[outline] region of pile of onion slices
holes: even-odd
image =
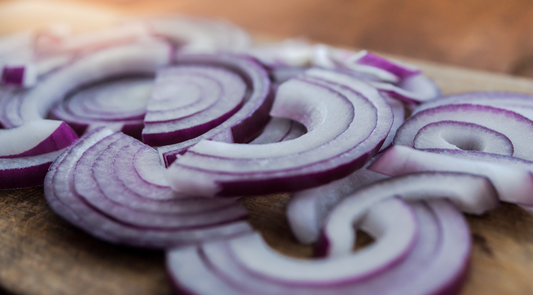
[[[510,93],[471,93],[442,97],[436,85],[416,67],[364,51],[356,52],[294,40],[253,47],[246,32],[230,24],[197,18],[172,16],[124,22],[106,30],[73,35],[62,27],[50,26],[0,38],[0,67],[2,75],[0,90],[0,189],[13,189],[44,185],[45,196],[51,209],[74,225],[99,239],[122,245],[166,250],[168,274],[177,292],[194,294],[447,294],[459,292],[468,269],[472,245],[467,223],[461,212],[478,215],[497,207],[501,200],[533,208],[533,151],[529,143],[533,135],[533,96]],[[274,251],[246,221],[248,212],[238,199],[273,193],[292,193],[286,216],[298,242],[315,245],[315,259],[290,258]],[[375,239],[372,245],[353,251],[357,230],[363,230]]]

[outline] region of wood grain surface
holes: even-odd
[[[148,251],[109,244],[95,239],[64,221],[52,212],[45,201],[42,187],[24,190],[0,191],[0,284],[4,289],[13,294],[169,294],[170,290],[164,268],[164,253],[156,251]],[[471,271],[462,294],[466,295],[485,294],[533,294],[533,216],[514,205],[504,204],[500,208],[480,217],[468,216],[474,243]],[[310,257],[313,248],[297,244],[289,230],[284,211],[289,198],[287,194],[247,198],[242,201],[251,212],[250,223],[261,232],[269,244],[282,253],[303,258]],[[436,81],[445,94],[475,90],[512,90],[533,94],[533,81],[424,62],[413,61]]]

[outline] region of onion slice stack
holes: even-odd
[[[421,294],[445,294],[457,292],[461,285],[469,263],[471,243],[467,224],[461,214],[449,203],[443,200],[412,204],[413,208],[397,199],[393,198],[378,203],[368,210],[366,215],[356,226],[368,232],[376,238],[376,242],[366,248],[354,253],[347,252],[340,256],[314,260],[293,259],[282,255],[269,248],[258,234],[250,234],[230,240],[205,243],[197,247],[180,248],[169,251],[167,255],[167,268],[173,283],[177,291],[185,294],[266,294]],[[348,245],[350,250],[352,245],[351,240]],[[394,232],[395,227],[401,228]]]
[[[270,118],[269,114],[274,98],[274,90],[266,71],[262,66],[248,57],[229,54],[211,55],[198,55],[178,54],[174,64],[187,67],[202,67],[219,68],[222,72],[231,72],[226,79],[238,74],[247,87],[243,101],[242,106],[228,118],[222,115],[223,122],[217,121],[219,125],[206,132],[205,126],[191,126],[185,129],[203,130],[205,133],[180,143],[158,147],[158,150],[164,163],[167,167],[175,160],[177,155],[184,153],[187,149],[204,139],[228,142],[245,143],[257,136],[268,122]],[[154,101],[154,96],[148,104],[156,106],[159,102]],[[240,82],[234,81],[238,87],[235,89],[241,94]],[[143,133],[149,136],[150,124],[147,124],[147,131]],[[171,100],[165,101],[161,104],[172,104]],[[189,110],[198,107],[193,104]],[[186,111],[188,107],[184,106],[181,110]],[[180,101],[175,102],[179,106]],[[235,110],[231,108],[230,113]],[[171,120],[168,124],[172,126]],[[199,97],[200,101],[205,101]],[[180,113],[180,108],[176,111]],[[171,115],[176,114],[171,111]],[[194,134],[199,134],[196,130]]]
[[[156,152],[149,147],[121,133],[111,134],[110,129],[98,129],[81,139],[57,159],[47,175],[45,182],[45,195],[52,209],[67,220],[95,236],[110,242],[142,247],[159,248],[197,243],[204,240],[224,238],[250,231],[250,227],[246,223],[239,220],[247,216],[247,211],[240,205],[229,200],[212,200],[186,197],[175,194],[160,179],[154,183],[153,177],[147,176],[147,169],[156,169],[155,178],[163,167],[159,166]],[[153,194],[143,194],[150,190]]]
[[[271,116],[289,118],[299,122],[306,126],[308,132],[296,139],[289,141],[259,145],[247,145],[210,141],[201,141],[177,159],[167,171],[172,188],[185,193],[209,196],[255,195],[273,192],[292,191],[320,185],[345,176],[364,165],[379,148],[385,139],[392,124],[392,113],[388,105],[374,88],[363,82],[338,73],[321,70],[310,70],[305,78],[290,80],[280,86],[271,112]]]
[[[464,173],[440,172],[412,173],[386,180],[386,176],[362,168],[347,177],[324,186],[296,193],[291,200],[287,209],[287,217],[292,230],[299,241],[303,243],[312,243],[318,240],[319,232],[331,210],[335,210],[344,212],[342,216],[361,211],[375,203],[394,195],[410,201],[415,200],[423,200],[434,198],[448,197],[458,208],[467,213],[480,214],[496,207],[499,203],[497,193],[489,179],[476,175]],[[350,235],[345,227],[342,231],[347,239]],[[337,224],[344,224],[339,220]],[[338,227],[335,231],[339,231]]]
[[[62,121],[40,120],[38,121],[31,121],[19,127],[10,129],[0,130],[0,141],[2,144],[0,147],[0,178],[2,181],[0,184],[0,189],[14,189],[38,186],[42,185],[48,168],[52,162],[61,152],[65,148],[77,140],[78,137],[72,129]]]

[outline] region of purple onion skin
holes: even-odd
[[[230,128],[233,136],[233,143],[246,143],[248,142],[260,134],[271,118],[269,114],[274,102],[277,85],[272,84],[271,89],[263,104],[259,108],[255,110],[251,116],[249,116],[236,125]],[[193,145],[190,145],[178,150],[174,150],[166,153],[164,153],[165,164],[167,168],[176,160],[178,155],[183,155]],[[250,82],[246,80],[246,77],[243,77],[248,86]],[[257,126],[261,126],[261,128],[257,128]]]
[[[14,158],[34,156],[42,154],[59,150],[65,148],[70,145],[78,139],[78,135],[74,131],[74,130],[64,123],[62,123],[59,128],[54,131],[47,139],[43,141],[33,148],[29,150],[19,154],[6,156],[0,156],[0,158]]]
[[[0,183],[0,190],[6,190],[27,188],[34,187],[43,186],[45,177],[52,162],[48,162],[37,166],[28,167],[16,169],[0,170],[0,179],[2,180]]]

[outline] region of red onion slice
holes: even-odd
[[[477,151],[507,155],[512,155],[515,151],[512,143],[507,136],[488,128],[476,124],[463,122],[451,121],[439,121],[437,122],[428,124],[419,130],[414,139],[413,146],[417,149],[433,148],[450,149],[457,149],[471,151]]]
[[[148,111],[145,118],[145,127],[143,131],[143,142],[153,146],[159,146],[172,144],[185,141],[199,136],[224,122],[241,108],[246,89],[246,85],[239,75],[223,68],[199,66],[179,66],[165,69],[158,73],[152,98],[148,104]]]
[[[369,207],[381,200],[396,196],[411,200],[417,200],[429,198],[438,198],[447,197],[463,211],[470,213],[480,214],[494,208],[499,204],[498,195],[489,180],[479,176],[460,173],[423,173],[419,174],[411,174],[398,178],[384,180],[364,188],[344,198],[331,212],[324,224],[323,240],[319,242],[326,248],[321,251],[330,254],[336,254],[349,253],[354,236],[352,225],[359,220]],[[375,163],[369,168],[374,167]]]
[[[158,149],[163,161],[167,167],[176,159],[176,156],[183,153],[189,148],[203,139],[209,139],[229,142],[244,143],[248,142],[258,134],[268,122],[270,118],[269,114],[274,98],[273,87],[264,68],[254,61],[245,56],[227,55],[178,55],[175,62],[180,65],[212,66],[225,68],[234,72],[240,75],[246,84],[248,89],[243,106],[234,114],[223,123],[195,138],[176,144],[159,147]]]
[[[176,204],[161,202],[158,207],[144,208],[149,202],[142,204],[129,204],[139,201],[139,196],[134,192],[123,191],[124,188],[113,173],[112,166],[112,158],[124,156],[117,153],[120,149],[133,143],[133,139],[119,133],[109,137],[109,141],[101,141],[87,150],[79,160],[73,173],[73,184],[76,191],[85,201],[101,212],[121,222],[138,227],[182,229],[199,227],[212,226],[244,218],[248,213],[239,203],[217,202],[218,206],[212,206],[207,200],[203,209],[200,202],[194,203],[201,208],[192,208],[189,203],[183,202]],[[155,206],[155,201],[149,203]],[[195,213],[192,209],[196,209]]]
[[[45,120],[31,121],[16,128],[0,130],[0,141],[2,144],[0,147],[0,158],[13,158],[34,156],[59,150],[64,148],[76,141],[78,137],[70,127],[63,122],[59,121]]]
[[[215,282],[222,280],[230,288],[247,289],[256,284],[258,294],[272,294],[273,289],[290,290],[303,290],[315,288],[325,291],[334,291],[341,286],[354,285],[368,278],[385,272],[396,263],[403,260],[410,251],[417,238],[418,230],[418,223],[412,209],[401,201],[392,198],[377,205],[369,211],[364,223],[365,229],[372,235],[376,237],[375,243],[358,252],[352,253],[339,258],[333,258],[310,260],[302,260],[284,256],[272,250],[263,240],[259,234],[249,234],[226,241],[211,243],[202,245],[200,256],[204,261],[196,261],[189,264],[192,269],[188,271],[183,267],[185,262],[195,255],[179,249],[171,251],[168,256],[168,264],[171,270],[171,274],[179,279],[186,289],[194,289],[193,294],[198,294],[199,280],[191,277],[199,268],[208,267],[208,271],[219,277]],[[390,215],[393,211],[396,216],[396,221]],[[205,295],[213,292],[205,292],[206,288],[202,288]],[[230,284],[238,278],[240,280]]]
[[[204,228],[175,230],[169,229],[158,229],[134,227],[117,221],[113,218],[100,212],[86,202],[74,189],[74,171],[78,162],[85,152],[99,142],[104,141],[110,143],[118,140],[117,136],[110,137],[111,130],[107,129],[99,129],[82,138],[63,153],[50,168],[45,180],[45,196],[54,211],[72,223],[93,235],[110,242],[152,248],[162,248],[196,243],[200,241],[228,237],[251,231],[250,227],[244,222],[235,222],[224,225]]]
[[[378,203],[367,212],[366,228],[371,236],[377,238],[375,242],[360,252],[349,254],[353,245],[350,240],[348,252],[329,252],[330,256],[338,254],[343,259],[330,259],[307,261],[292,259],[282,256],[272,251],[258,235],[251,235],[234,239],[227,242],[236,262],[243,265],[252,272],[269,280],[289,283],[295,285],[319,286],[340,284],[359,279],[382,272],[395,263],[402,260],[412,247],[418,233],[418,223],[411,208],[398,199],[390,199]]]
[[[140,43],[118,46],[103,50],[87,56],[79,60],[75,63],[53,74],[25,95],[20,106],[20,120],[10,122],[16,126],[21,125],[23,122],[43,118],[56,102],[60,101],[66,94],[86,84],[112,77],[135,74],[150,74],[154,73],[156,69],[168,63],[171,49],[169,45],[159,41],[152,40]]]
[[[533,134],[533,122],[521,115],[507,110],[487,106],[464,104],[459,105],[446,105],[424,110],[409,118],[405,122],[398,130],[393,144],[413,147],[416,134],[425,126],[429,124],[441,121],[455,121],[476,124],[495,131],[481,134],[478,131],[474,137],[461,133],[453,135],[453,142],[470,142],[476,145],[482,146],[482,143],[478,143],[477,137],[481,137],[483,135],[500,133],[506,136],[511,142],[514,149],[513,156],[519,157],[528,160],[533,160],[533,151],[529,146],[529,139]]]
[[[309,133],[290,141],[260,145],[240,145],[211,141],[203,141],[199,143],[178,159],[168,170],[168,175],[172,188],[178,191],[203,195],[226,195],[261,194],[269,192],[290,191],[316,186],[344,176],[363,165],[380,146],[385,138],[392,123],[392,115],[390,109],[375,89],[360,81],[335,73],[323,73],[324,78],[332,77],[330,81],[344,80],[350,82],[343,85],[316,79],[308,80],[291,80],[280,86],[271,114],[278,117],[286,117],[302,123],[307,127]],[[357,124],[351,123],[357,117]],[[320,77],[320,71],[315,75]]]
[[[474,159],[475,155],[469,155],[470,159],[455,157],[450,155],[433,153],[417,150],[403,146],[394,146],[389,149],[377,160],[369,167],[370,170],[392,176],[421,171],[453,171],[476,174],[485,176],[490,179],[498,192],[499,198],[503,201],[527,204],[533,204],[533,197],[530,192],[533,191],[533,179],[530,171],[517,161],[515,161],[516,165],[506,165],[512,161],[502,156],[489,154],[479,156],[477,160]],[[485,161],[481,158],[490,158],[493,157],[493,161]]]
[[[290,282],[277,282],[251,272],[246,266],[235,261],[234,254],[227,246],[228,242],[215,242],[196,247],[175,249],[167,253],[167,268],[173,283],[177,291],[186,294],[220,295],[231,294],[261,294],[265,295],[284,294],[312,295],[327,294],[339,295],[344,294],[413,294],[417,295],[438,294],[455,294],[461,286],[469,263],[471,243],[467,224],[463,216],[446,201],[434,201],[426,203],[418,203],[412,204],[420,229],[416,242],[404,260],[376,275],[372,275],[359,280],[324,286],[295,285]],[[369,218],[365,218],[361,227],[370,226]],[[205,279],[211,283],[205,285]]]

